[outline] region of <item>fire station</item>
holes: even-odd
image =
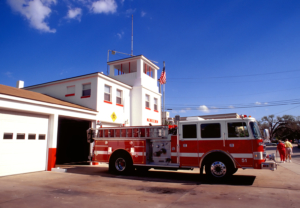
[[[90,152],[91,146],[86,141],[86,130],[91,127],[116,127],[123,126],[158,125],[162,124],[161,97],[157,82],[158,77],[157,72],[159,67],[144,56],[142,55],[108,62],[109,71],[108,75],[98,72],[24,87],[24,81],[18,81],[16,88],[3,85],[0,86],[0,176],[47,170],[57,164],[86,161]]]

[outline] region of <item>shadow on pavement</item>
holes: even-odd
[[[112,178],[121,178],[133,180],[148,181],[162,182],[173,183],[183,183],[187,185],[212,184],[236,185],[251,186],[254,182],[256,176],[246,175],[234,175],[227,179],[221,181],[213,179],[211,180],[204,174],[202,175],[193,173],[189,173],[173,171],[155,171],[141,172],[135,171],[129,175],[116,175],[109,172],[107,167],[95,167],[86,166],[88,167],[80,166],[71,166],[67,167],[60,167],[68,170],[66,173],[70,173],[96,176]]]

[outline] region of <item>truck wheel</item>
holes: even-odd
[[[130,173],[133,169],[133,164],[131,158],[125,154],[119,154],[114,156],[110,159],[109,166],[109,170],[114,173],[119,174],[126,174]]]
[[[238,168],[233,168],[232,174],[235,174],[238,170]]]
[[[229,160],[225,158],[221,158],[215,159],[211,158],[205,165],[205,171],[208,177],[218,179],[223,179],[233,174],[234,170],[233,164]]]

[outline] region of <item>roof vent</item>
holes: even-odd
[[[16,86],[16,88],[24,88],[24,81],[20,80],[18,80]]]

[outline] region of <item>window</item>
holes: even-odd
[[[17,140],[20,140],[25,139],[25,133],[18,133],[17,136]]]
[[[259,128],[256,122],[250,122],[250,125],[253,135],[256,139],[259,139],[263,136],[261,136]]]
[[[220,138],[221,136],[221,127],[220,123],[208,123],[206,124],[201,124],[201,138]]]
[[[158,99],[156,98],[154,98],[154,111],[158,112]]]
[[[106,101],[110,103],[111,103],[111,87],[106,85],[105,86],[104,97],[104,101]]]
[[[35,140],[36,138],[36,134],[29,134],[28,136],[28,140]]]
[[[45,134],[39,134],[39,138],[37,139],[41,140],[45,140],[46,136]]]
[[[244,122],[232,122],[234,123],[229,123],[227,124],[228,130],[228,137],[249,137],[249,134],[246,123]]]
[[[90,97],[91,93],[91,84],[90,83],[88,84],[83,84],[82,97],[80,98],[83,98]]]
[[[121,105],[122,105],[122,91],[117,89],[116,94],[116,104]]]
[[[145,105],[146,109],[149,109],[150,111],[150,96],[146,94],[145,97]]]
[[[73,86],[67,86],[67,95],[66,93],[65,97],[74,96],[75,94],[75,85],[71,85]]]
[[[197,138],[197,128],[196,124],[190,124],[186,125],[182,125],[182,138]]]
[[[4,139],[13,139],[13,133],[4,133],[3,138]]]

